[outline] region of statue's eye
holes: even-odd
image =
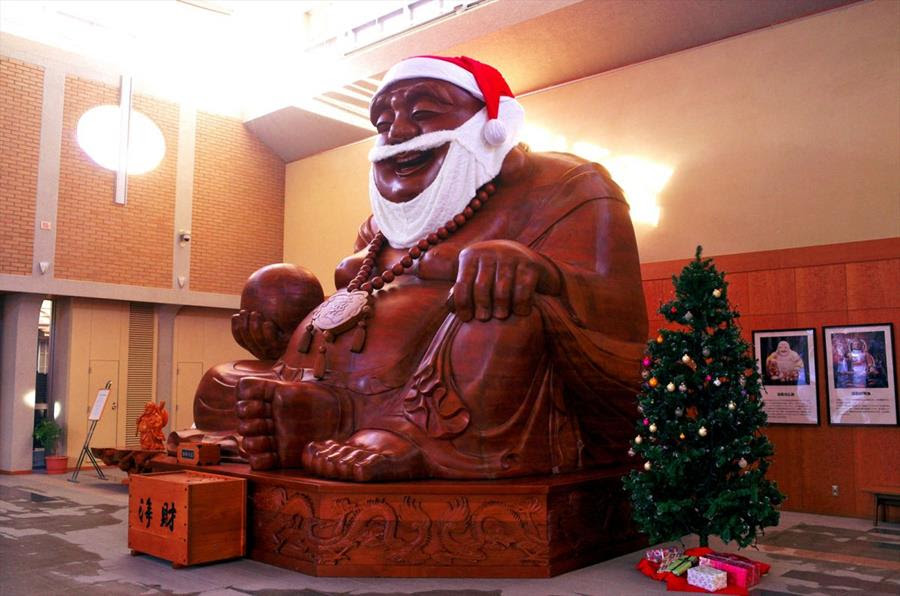
[[[390,129],[392,122],[387,120],[380,120],[375,123],[375,128],[379,134],[383,134],[387,133]]]
[[[427,120],[437,115],[437,112],[432,111],[428,110],[419,109],[414,111],[412,115],[413,120],[420,121]]]

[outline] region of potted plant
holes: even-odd
[[[61,427],[53,420],[48,418],[40,422],[34,431],[34,436],[37,441],[42,444],[45,450],[45,464],[47,474],[65,474],[67,469],[68,456],[50,455],[55,452],[56,446],[62,431]]]

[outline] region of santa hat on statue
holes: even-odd
[[[488,144],[496,147],[504,144],[509,136],[502,106],[514,103],[520,113],[522,108],[515,99],[507,83],[499,71],[488,65],[467,57],[447,57],[426,55],[408,58],[395,65],[386,73],[375,95],[376,97],[387,86],[397,81],[415,78],[428,78],[442,80],[453,84],[467,91],[485,103],[487,121],[483,129],[483,137]]]

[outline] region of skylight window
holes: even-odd
[[[84,113],[78,121],[76,134],[79,145],[95,163],[108,170],[118,171],[120,162],[120,130],[121,114],[119,105],[102,105],[93,108]],[[147,173],[158,166],[165,154],[165,140],[159,127],[145,114],[132,109],[130,117],[130,134],[127,153],[127,173],[134,175]]]
[[[396,0],[389,2],[349,2],[345,0],[340,2],[328,2],[307,12],[307,19],[311,33],[318,30],[319,34],[306,50],[315,53],[348,54],[448,15],[459,14],[488,0]]]

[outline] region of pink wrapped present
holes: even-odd
[[[690,585],[702,588],[710,592],[714,592],[727,586],[728,576],[726,572],[707,565],[700,565],[700,566],[689,568],[687,574],[687,580]]]
[[[726,572],[728,579],[728,583],[734,585],[747,589],[758,584],[760,580],[759,569],[752,561],[740,556],[720,553],[711,553],[700,557],[700,565],[710,566]]]

